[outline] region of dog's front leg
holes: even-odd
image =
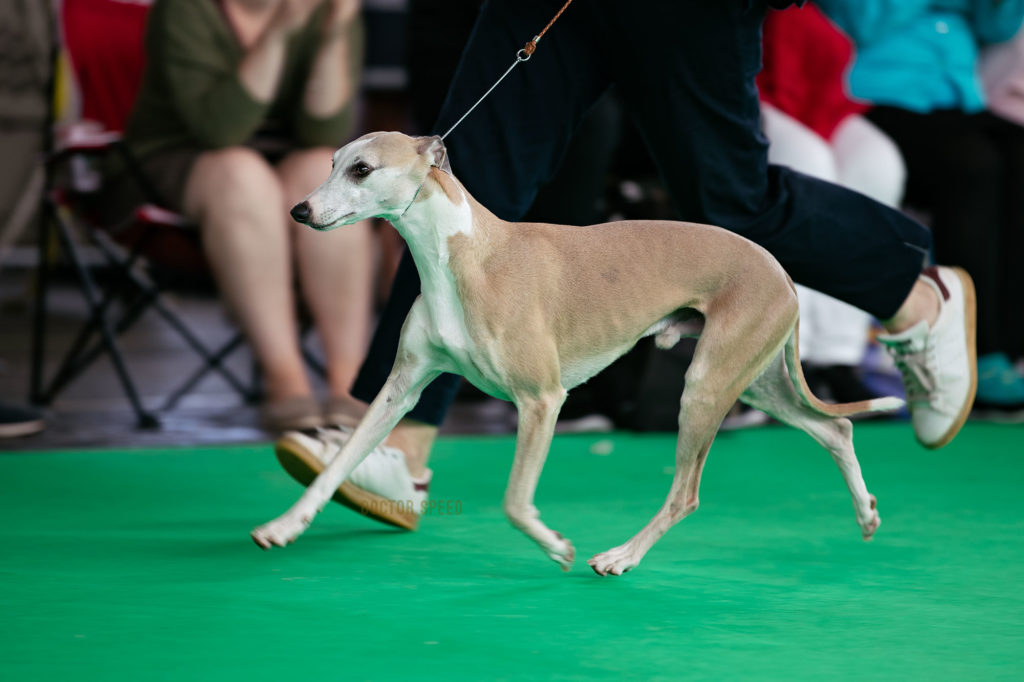
[[[516,399],[519,420],[514,461],[504,500],[504,511],[512,524],[539,544],[546,554],[567,572],[575,559],[575,551],[571,543],[559,533],[550,529],[540,520],[538,511],[534,505],[535,490],[550,446],[558,413],[567,393],[560,386],[556,390],[537,396]]]
[[[421,356],[404,353],[400,350],[396,364],[384,386],[342,450],[310,485],[301,497],[284,515],[253,530],[250,535],[261,548],[268,549],[272,546],[284,546],[294,541],[308,526],[353,469],[381,443],[403,416],[414,407],[424,388],[440,374],[434,365]]]

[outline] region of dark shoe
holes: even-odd
[[[45,428],[45,421],[39,412],[27,408],[0,403],[0,438],[12,438],[30,435],[40,432]]]
[[[1015,424],[1024,423],[1024,403],[1013,404],[991,403],[976,399],[970,415],[971,420],[1005,424]]]

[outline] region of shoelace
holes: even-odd
[[[915,404],[927,404],[934,407],[936,381],[935,378],[937,362],[933,349],[930,345],[920,351],[907,351],[901,352],[895,349],[891,351],[896,365],[901,375],[906,390],[908,402]]]

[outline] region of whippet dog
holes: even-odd
[[[531,538],[566,571],[576,555],[571,542],[542,522],[532,501],[566,392],[596,374],[649,334],[665,349],[685,337],[699,337],[681,398],[674,478],[666,502],[644,528],[626,543],[593,557],[588,563],[600,575],[619,575],[633,568],[666,530],[697,509],[701,471],[720,422],[737,399],[806,432],[831,453],[846,481],[863,538],[870,539],[880,524],[875,498],[867,491],[853,447],[850,414],[897,409],[903,402],[893,397],[832,406],[819,401],[808,389],[798,358],[798,303],[792,281],[767,250],[723,228],[683,222],[628,221],[585,227],[502,221],[477,202],[451,174],[441,139],[388,132],[365,135],[337,151],[329,178],[291,212],[298,221],[325,231],[375,216],[389,220],[404,238],[419,270],[423,289],[405,321],[393,371],[347,443],[286,514],[252,531],[252,538],[264,549],[291,543],[303,532],[352,470],[377,446],[416,403],[423,389],[442,372],[459,373],[488,394],[515,403],[519,418],[514,460],[502,508],[513,525]]]

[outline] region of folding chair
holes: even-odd
[[[159,427],[157,413],[170,410],[210,372],[218,373],[247,403],[257,400],[259,392],[255,369],[250,381],[243,381],[223,363],[244,341],[240,332],[219,348],[211,350],[165,301],[162,284],[152,276],[152,265],[172,268],[187,277],[205,276],[206,266],[196,230],[184,217],[161,208],[162,201],[119,136],[140,85],[144,55],[142,42],[148,3],[137,0],[63,0],[60,10],[61,40],[70,58],[79,90],[83,122],[69,126],[51,145],[46,164],[46,187],[42,200],[38,246],[40,255],[33,336],[31,399],[35,404],[47,405],[98,358],[107,355],[142,428]],[[150,310],[159,315],[199,357],[201,365],[153,411],[144,406],[117,339]],[[52,249],[56,249],[69,263],[90,313],[51,379],[44,381],[46,325]],[[135,209],[127,225],[112,226],[100,224],[87,202],[100,189],[91,161],[105,154],[118,154],[148,201]],[[90,244],[100,253],[104,272],[115,276],[97,278],[97,268],[83,256],[82,242]],[[303,347],[307,362],[323,372],[317,358]]]

